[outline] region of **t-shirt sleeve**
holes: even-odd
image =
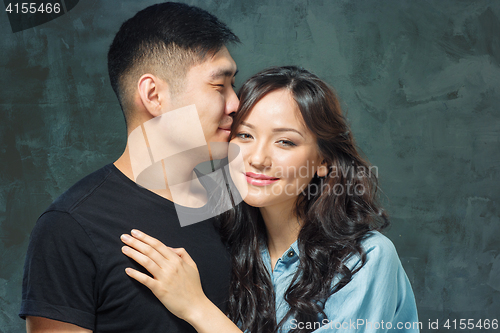
[[[19,316],[24,319],[28,316],[38,316],[74,324],[87,329],[94,330],[95,314],[95,298],[94,287],[96,275],[97,256],[95,247],[87,234],[78,222],[73,219],[70,214],[58,211],[50,211],[43,214],[38,220],[31,234],[24,269],[21,310]]]
[[[323,326],[314,332],[318,333],[331,332],[419,332],[418,316],[413,293],[411,286],[402,266],[394,246],[390,240],[378,232],[364,241],[363,247],[367,255],[366,263],[353,277],[347,285],[329,298],[325,304],[325,313],[328,318],[323,321]],[[345,264],[351,269],[360,263],[359,258],[352,258]]]

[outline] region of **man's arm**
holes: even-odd
[[[69,323],[91,330],[95,328],[94,287],[97,261],[95,247],[85,230],[68,213],[59,211],[48,211],[40,217],[31,233],[24,269],[22,300],[19,314],[21,318],[30,318],[31,324],[27,323],[28,333],[30,326],[36,332],[63,332],[67,330],[56,330],[54,322]],[[41,318],[49,318],[53,321],[46,321]],[[68,328],[68,332],[74,332]],[[50,327],[48,323],[53,323]]]
[[[26,327],[27,333],[64,333],[68,332],[75,333],[92,333],[92,331],[75,325],[63,322],[41,317],[27,316],[26,321]]]

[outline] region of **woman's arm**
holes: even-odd
[[[242,332],[222,311],[209,300],[203,292],[197,267],[194,261],[184,249],[176,249],[168,247],[156,239],[136,230],[132,230],[131,235],[122,235],[121,240],[128,245],[122,248],[123,253],[144,267],[152,274],[153,278],[149,276],[131,268],[126,269],[127,274],[150,289],[170,312],[191,324],[199,333]]]
[[[367,257],[365,265],[355,274],[350,282],[342,289],[328,298],[325,304],[325,313],[329,319],[323,322],[324,326],[313,333],[331,332],[354,333],[370,333],[374,332],[381,333],[385,332],[392,333],[418,333],[422,325],[419,321],[413,293],[411,286],[402,266],[395,248],[391,240],[377,232],[364,240],[362,245]],[[346,264],[351,270],[360,264],[359,256],[351,258]]]

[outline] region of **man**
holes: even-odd
[[[22,302],[20,316],[27,319],[27,332],[194,332],[190,326],[167,311],[150,290],[129,278],[124,271],[126,267],[140,267],[121,253],[120,236],[137,227],[172,247],[184,247],[197,263],[204,289],[208,297],[223,309],[228,292],[230,273],[229,258],[211,219],[184,227],[180,225],[169,187],[153,191],[136,185],[129,145],[123,154],[114,164],[108,165],[81,180],[57,199],[38,220],[32,232],[25,265]],[[125,115],[128,133],[157,117],[194,104],[206,142],[227,142],[232,121],[230,114],[236,111],[239,103],[233,89],[236,66],[225,45],[239,41],[235,35],[212,15],[198,8],[176,3],[163,3],[146,8],[124,23],[115,37],[108,54],[108,66],[111,83]],[[197,188],[195,197],[202,202],[207,194]],[[192,168],[186,173],[193,174]]]

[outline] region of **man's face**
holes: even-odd
[[[233,87],[235,77],[237,70],[236,64],[225,46],[220,51],[203,62],[190,68],[186,75],[183,91],[172,97],[173,109],[195,104],[204,134],[206,142],[210,145],[211,142],[228,142],[232,120],[230,114],[237,111],[239,103],[238,99]],[[220,156],[211,156],[214,158],[223,158]]]

